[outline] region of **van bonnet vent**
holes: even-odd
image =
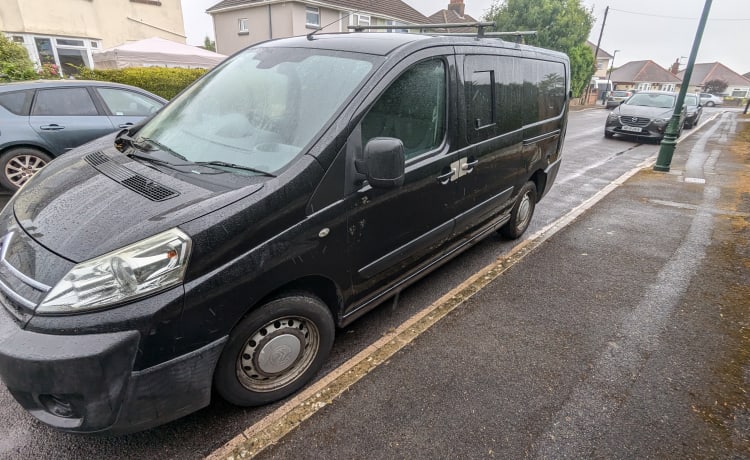
[[[110,158],[101,152],[94,152],[85,157],[86,162],[106,176],[116,181],[131,190],[153,201],[162,201],[179,196],[178,192],[154,181],[110,160]]]

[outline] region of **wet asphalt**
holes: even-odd
[[[750,268],[750,198],[736,189],[750,179],[747,160],[727,149],[739,126],[734,114],[724,114],[678,147],[669,175],[646,170],[636,175],[413,342],[273,446],[260,453],[259,458],[680,458],[750,458],[750,419],[745,392],[750,376],[746,335]],[[726,244],[737,244],[738,228],[745,245],[735,254],[726,254]]]
[[[261,456],[275,458],[520,457],[650,457],[668,452],[699,453],[698,440],[714,440],[705,423],[692,408],[689,394],[700,394],[716,375],[707,364],[730,342],[719,326],[703,322],[715,319],[711,309],[685,310],[687,296],[701,275],[717,213],[695,211],[722,205],[721,185],[685,183],[679,169],[710,124],[679,145],[672,174],[642,174],[633,178],[390,360]],[[242,410],[217,400],[208,408],[160,428],[121,438],[73,436],[52,431],[23,412],[0,384],[0,424],[8,429],[0,439],[0,458],[54,457],[59,458],[199,458],[208,454],[279,406]],[[537,209],[529,235],[565,214],[630,169],[655,154],[658,146],[602,137],[605,110],[571,113],[562,169],[556,184]],[[491,237],[404,292],[397,303],[384,305],[339,333],[324,375],[513,247],[514,243]],[[723,120],[705,142],[721,152],[731,136],[732,120]],[[708,155],[705,162],[719,169],[725,160],[722,152],[715,161]],[[714,173],[693,160],[691,173],[698,168],[710,179]]]

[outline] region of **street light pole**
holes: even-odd
[[[607,78],[606,91],[609,92],[610,82],[612,70],[613,70],[616,56],[617,52],[622,51],[620,50],[614,50],[613,55],[612,62],[609,69],[607,76]],[[606,105],[606,100],[605,98],[604,104]]]
[[[671,118],[664,135],[659,152],[656,163],[652,169],[656,171],[668,172],[676,145],[684,99],[691,79],[694,65],[711,6],[713,0],[706,0],[701,18],[696,33],[693,45],[683,79],[681,88],[676,103],[674,112]]]

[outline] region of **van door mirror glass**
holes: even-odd
[[[368,183],[375,188],[392,188],[399,187],[404,183],[405,167],[405,162],[404,147],[402,141],[396,138],[378,137],[370,140],[366,145],[364,151],[364,160],[366,168],[365,172]]]

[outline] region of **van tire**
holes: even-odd
[[[506,238],[511,239],[517,239],[527,230],[534,213],[537,195],[536,184],[530,181],[524,184],[517,195],[516,201],[511,210],[511,218],[504,226],[499,229],[500,234]]]
[[[7,150],[0,157],[0,185],[5,188],[11,191],[16,191],[37,172],[48,163],[52,160],[51,156],[37,149],[28,147],[20,147]]]
[[[604,137],[609,139],[613,138],[614,134],[607,131],[604,132]]]
[[[214,384],[219,395],[228,402],[240,406],[256,406],[266,404],[289,396],[307,384],[317,373],[327,359],[335,337],[335,325],[330,309],[318,298],[308,293],[293,293],[273,299],[252,312],[239,322],[232,332],[218,361],[214,375]]]

